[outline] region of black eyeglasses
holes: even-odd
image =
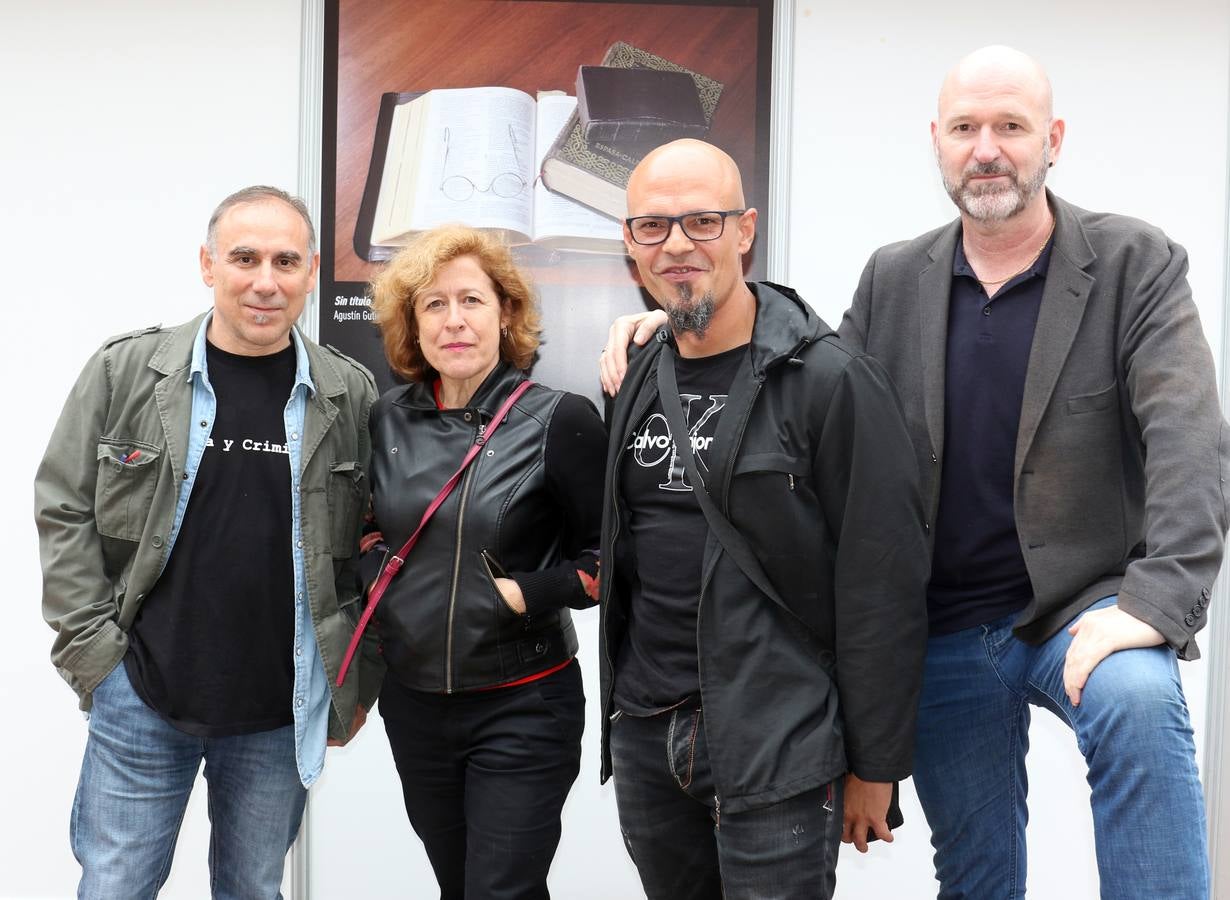
[[[631,217],[624,220],[634,243],[645,245],[656,245],[666,241],[674,224],[678,224],[689,239],[695,241],[710,241],[721,237],[723,233],[726,217],[744,214],[745,209],[698,211],[676,216],[666,216],[648,215]]]

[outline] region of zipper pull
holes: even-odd
[[[790,491],[795,491],[795,480],[793,474],[787,473],[788,482]]]

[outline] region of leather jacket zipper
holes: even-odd
[[[445,694],[454,693],[453,673],[454,625],[461,556],[466,504],[473,474],[482,460],[476,459],[473,465],[468,468],[463,477],[462,491],[459,503],[455,545],[455,553],[448,608],[445,664]],[[477,437],[481,438],[486,428],[480,421]]]

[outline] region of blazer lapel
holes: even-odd
[[[1084,269],[1096,258],[1079,222],[1068,206],[1047,192],[1056,220],[1054,243],[1027,368],[1017,439],[1014,474],[1018,474],[1049,402],[1059,375],[1068,357],[1095,280]]]
[[[959,220],[945,229],[928,251],[931,262],[919,275],[916,310],[920,318],[921,354],[925,415],[933,450],[937,457],[942,458],[944,441],[946,358],[949,306],[952,278],[952,262],[960,232]]]

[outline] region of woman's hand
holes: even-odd
[[[524,615],[526,610],[524,597],[519,586],[514,580],[503,577],[498,577],[493,580],[505,603],[518,615]]]

